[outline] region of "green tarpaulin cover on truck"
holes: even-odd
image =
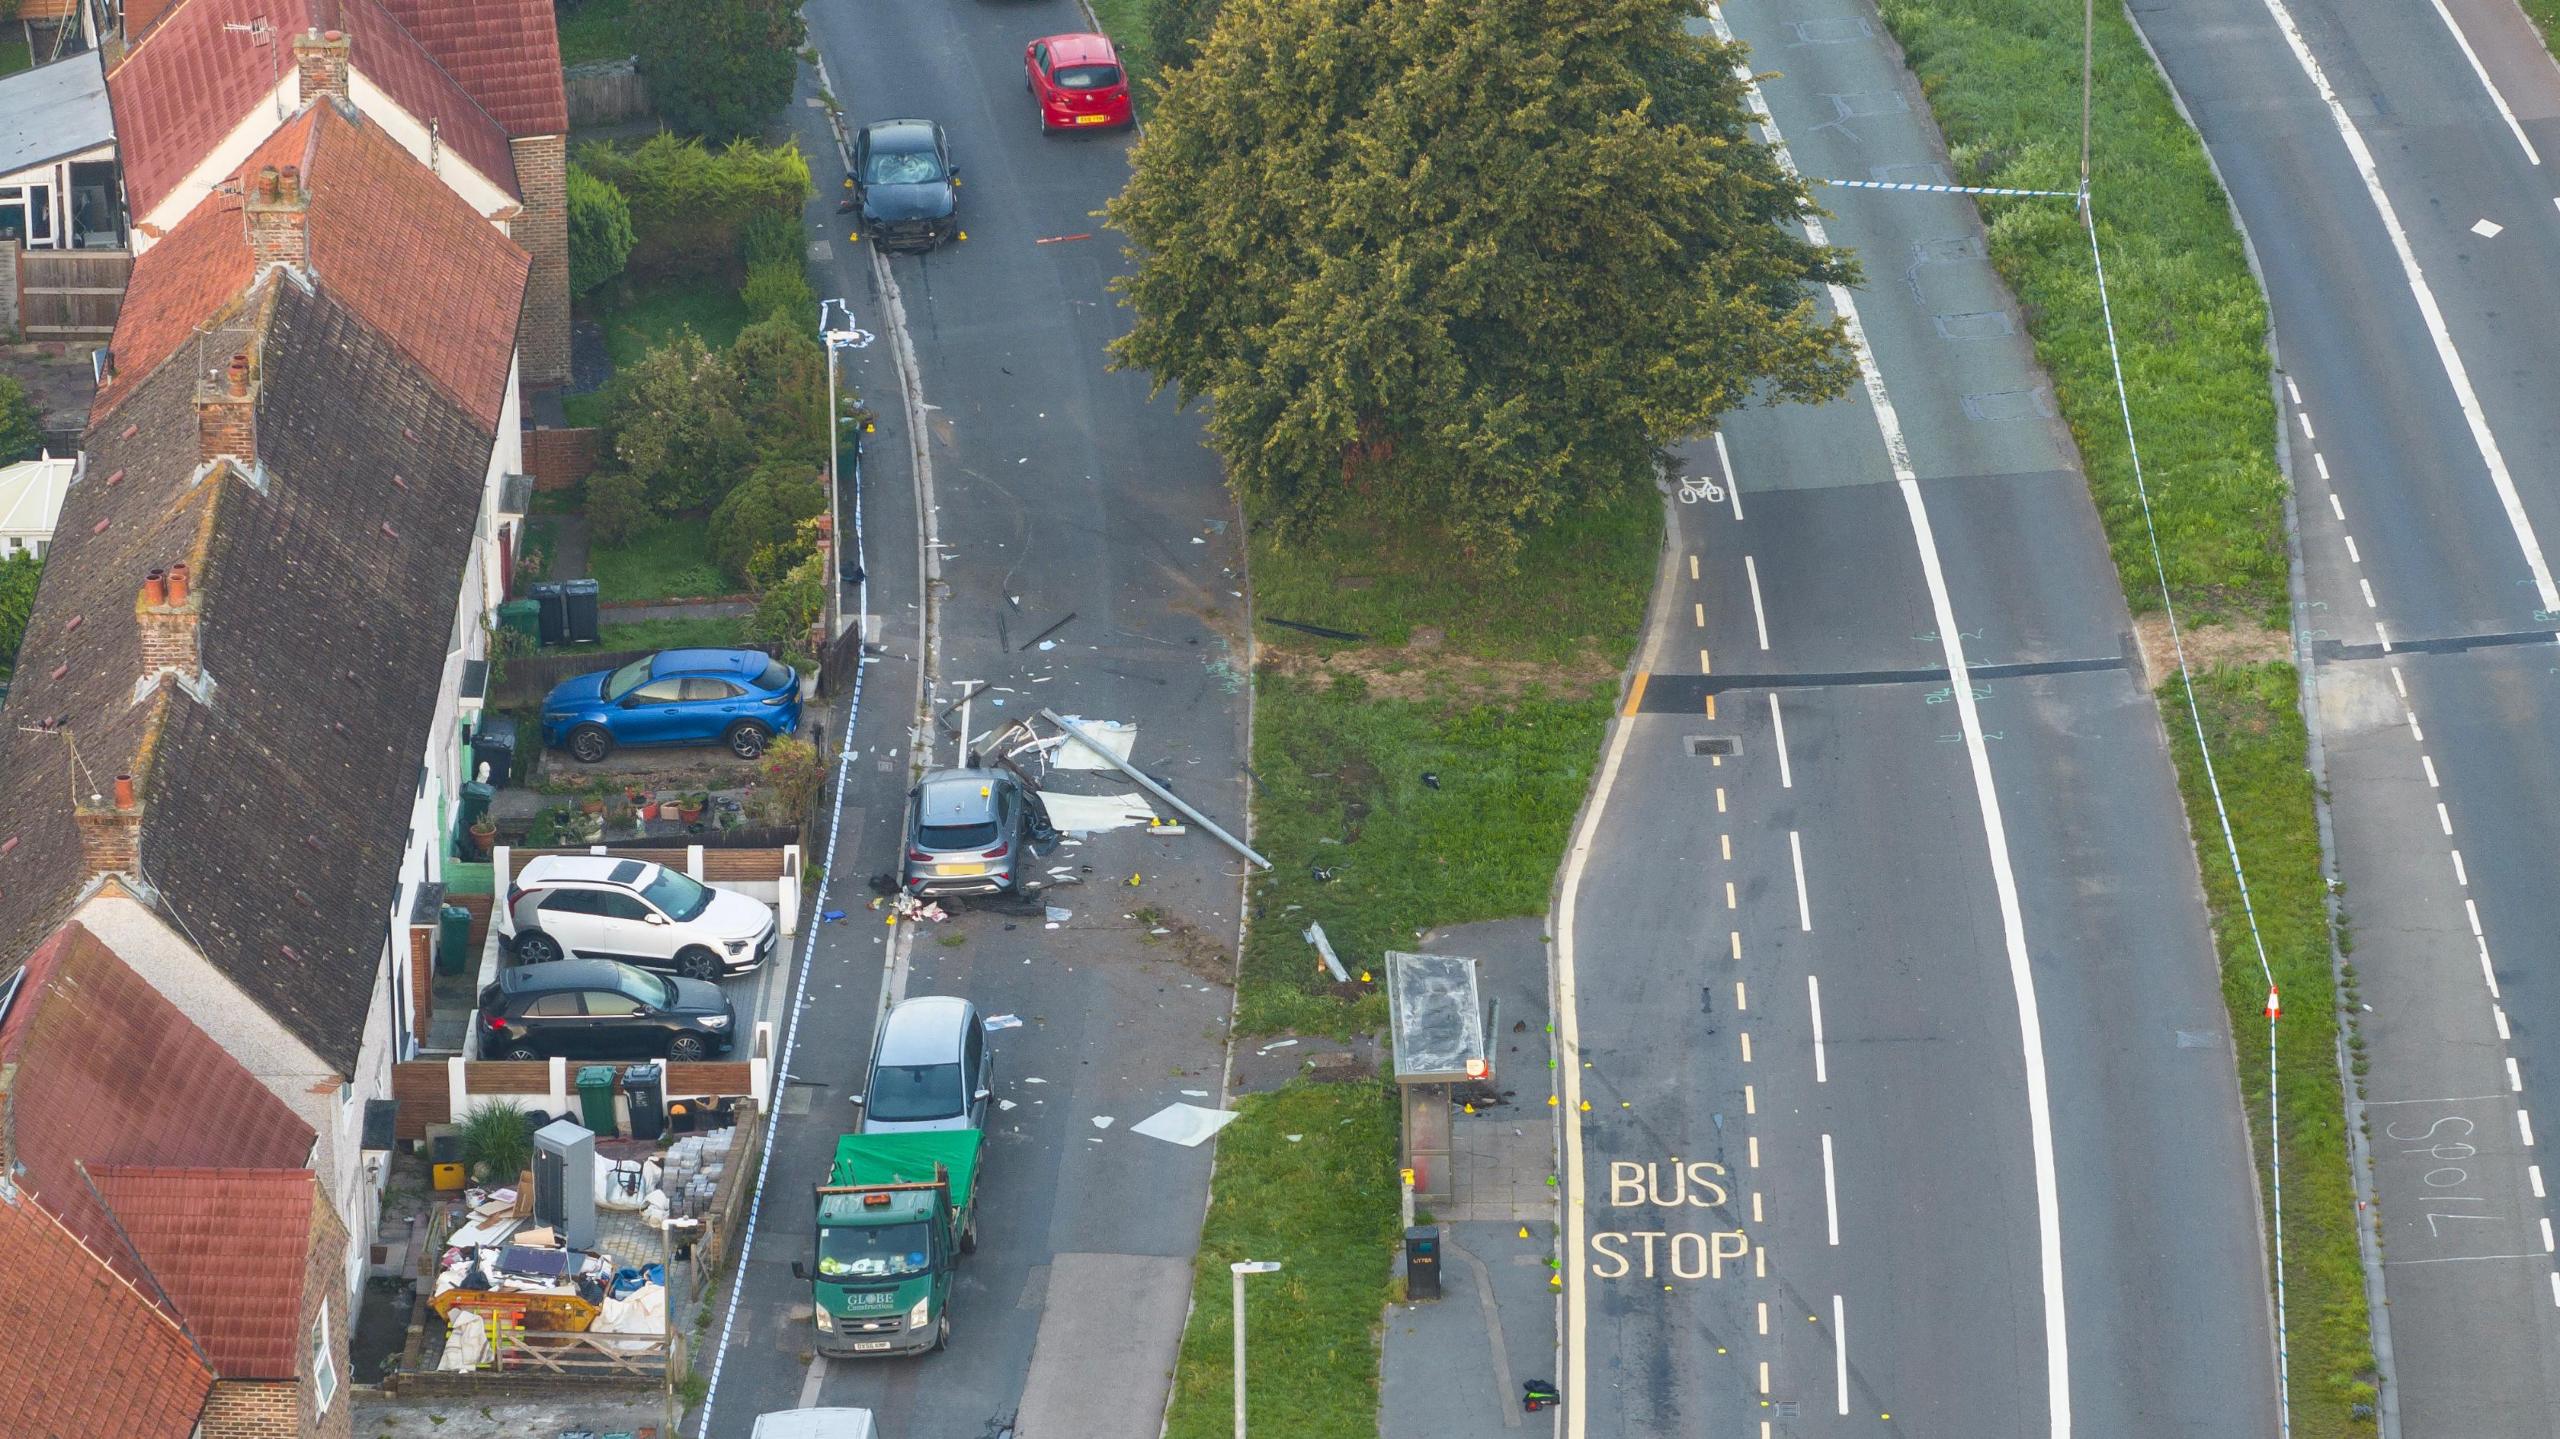
[[[954,1211],[965,1210],[969,1204],[983,1138],[978,1130],[960,1130],[841,1136],[828,1185],[845,1186],[933,1182],[937,1163],[948,1170]]]

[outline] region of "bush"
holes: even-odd
[[[1189,64],[1195,60],[1216,20],[1222,0],[1157,0],[1150,14],[1148,28],[1151,54],[1159,69],[1168,70]]]
[[[805,324],[815,302],[798,312],[767,314],[741,332],[729,352],[739,389],[741,414],[756,441],[760,455],[768,459],[799,459],[812,466],[824,463],[827,453],[827,368],[824,350]]]
[[[471,1110],[460,1126],[459,1136],[464,1162],[485,1181],[503,1184],[514,1183],[530,1164],[533,1148],[527,1110],[510,1099],[485,1103]]]
[[[600,544],[611,546],[626,545],[660,517],[651,501],[645,480],[624,470],[599,471],[588,480],[586,510],[592,537]]]
[[[785,211],[770,209],[758,211],[739,226],[740,256],[750,272],[759,264],[786,261],[799,264],[806,253],[797,217]]]
[[[796,226],[800,208],[812,190],[807,161],[792,142],[770,147],[742,139],[715,150],[698,141],[663,132],[629,150],[594,142],[580,148],[577,163],[627,196],[636,238],[628,266],[638,276],[734,272],[742,231],[763,214],[778,213]]]
[[[752,134],[788,102],[796,72],[796,52],[807,36],[797,0],[646,0],[631,19],[636,56],[659,114],[677,130],[720,138]]]
[[[796,324],[814,324],[816,297],[807,280],[803,264],[796,255],[787,259],[750,262],[743,290],[744,301],[749,314],[759,319],[770,317],[786,319]]]
[[[42,564],[32,553],[19,552],[0,559],[0,678],[5,678],[11,671],[31,613],[41,578]]]
[[[583,295],[623,271],[635,241],[630,204],[618,187],[575,164],[567,169],[566,196],[570,287],[573,295]]]
[[[38,457],[44,444],[41,415],[19,381],[12,377],[0,376],[0,464]]]
[[[614,462],[644,485],[649,509],[660,515],[702,510],[717,502],[754,462],[756,445],[739,411],[739,379],[727,352],[710,349],[688,328],[616,377],[610,391],[609,441]],[[590,512],[596,506],[591,487]]]
[[[757,763],[762,791],[773,811],[775,823],[795,825],[807,819],[824,781],[821,756],[809,741],[793,735],[774,738]]]
[[[807,545],[807,554],[764,592],[748,627],[752,639],[782,648],[787,661],[805,669],[814,662],[809,631],[824,612],[826,601],[825,555],[816,549],[816,523],[803,524],[798,542]]]
[[[709,523],[712,552],[727,575],[742,583],[761,586],[781,577],[804,557],[795,545],[801,525],[827,511],[823,479],[797,461],[767,461],[734,488],[712,513]]]

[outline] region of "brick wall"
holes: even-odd
[[[215,1383],[201,1416],[202,1439],[300,1439],[301,1407],[297,1383],[281,1381],[220,1380]]]
[[[592,428],[527,428],[522,434],[525,471],[535,477],[537,491],[555,491],[573,487],[598,467],[602,454],[602,431]]]
[[[429,1036],[432,1011],[433,954],[436,931],[433,926],[412,926],[409,930],[409,950],[411,1005],[413,1017],[413,1038],[423,1044]]]
[[[532,260],[518,336],[524,383],[534,387],[564,383],[570,376],[570,308],[565,190],[566,150],[565,135],[521,137],[511,142],[523,210],[510,226],[511,235]]]
[[[304,1425],[302,1433],[314,1439],[351,1439],[354,1404],[349,1348],[355,1318],[346,1288],[349,1233],[322,1185],[315,1183],[313,1190],[313,1220],[304,1281],[304,1311],[301,1324],[304,1362],[299,1377],[299,1414]],[[325,1412],[317,1408],[318,1382],[311,1336],[322,1320],[324,1307],[335,1392]]]

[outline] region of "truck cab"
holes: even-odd
[[[953,1327],[949,1310],[958,1261],[976,1246],[974,1201],[983,1135],[972,1129],[841,1137],[828,1181],[815,1190],[815,1233],[812,1258],[794,1263],[794,1274],[811,1283],[815,1350],[829,1357],[887,1357],[942,1350]]]

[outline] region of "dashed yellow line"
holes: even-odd
[[[1638,713],[1640,708],[1649,678],[1649,671],[1638,671],[1630,688],[1623,712],[1624,717],[1631,717]]]

